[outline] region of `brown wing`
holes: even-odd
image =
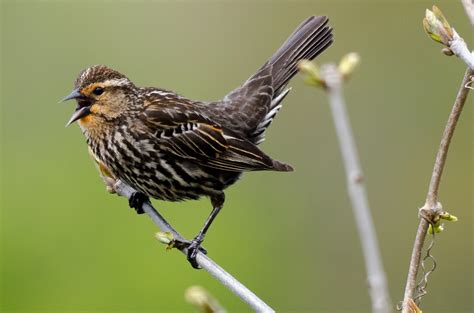
[[[144,112],[144,121],[164,149],[179,157],[191,160],[202,165],[218,169],[232,171],[275,170],[290,170],[284,164],[274,161],[252,143],[234,134],[200,113],[198,105],[194,105],[183,99],[176,102],[165,101],[158,99],[149,102]]]

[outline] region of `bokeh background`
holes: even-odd
[[[77,126],[63,128],[74,107],[74,103],[56,103],[70,91],[77,73],[88,66],[102,62],[126,74],[137,84],[173,89],[191,98],[213,100],[222,96],[245,80],[271,55],[302,20],[311,14],[328,14],[335,32],[335,43],[317,62],[338,61],[346,52],[357,51],[362,57],[361,65],[346,86],[348,107],[365,173],[369,196],[393,301],[401,300],[417,223],[417,209],[423,204],[440,137],[465,69],[461,61],[441,55],[441,47],[430,40],[422,30],[423,11],[434,3],[427,1],[269,1],[263,2],[241,1],[226,2],[200,1],[3,1],[1,5],[1,287],[0,312],[193,312],[193,308],[184,301],[184,292],[191,284],[205,286],[230,312],[250,312],[248,307],[204,272],[193,270],[178,251],[168,251],[154,239],[155,227],[146,216],[136,216],[123,198],[107,194],[86,151],[85,141]],[[204,242],[210,256],[280,312],[366,312],[370,310],[362,254],[346,189],[344,172],[325,92],[305,86],[300,76],[291,81],[293,89],[277,119],[269,131],[263,149],[276,158],[289,162],[297,169],[294,173],[250,173],[227,191],[227,203]],[[455,133],[439,195],[444,207],[461,219],[437,237],[434,253],[439,267],[430,279],[429,293],[422,302],[425,312],[473,312],[472,161],[472,96]],[[208,199],[183,203],[154,202],[174,226],[190,239],[198,231],[210,210]],[[459,1],[436,1],[460,34],[472,45],[472,31]]]

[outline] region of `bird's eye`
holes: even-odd
[[[96,87],[93,91],[94,94],[96,95],[100,95],[104,92],[104,88],[100,87]]]

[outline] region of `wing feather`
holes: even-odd
[[[188,159],[205,166],[228,171],[243,171],[266,170],[274,169],[274,161],[251,142],[235,134],[203,115],[197,110],[193,110],[183,104],[164,107],[158,103],[151,102],[144,111],[143,122],[148,128],[150,133],[154,133],[154,138],[159,141],[161,147],[178,157]]]

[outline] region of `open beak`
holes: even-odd
[[[84,96],[80,93],[79,88],[76,88],[67,96],[60,101],[60,102],[64,102],[69,100],[76,99]]]
[[[85,99],[85,97],[80,93],[79,89],[74,89],[70,94],[60,101],[62,102],[70,100],[75,99],[77,100],[78,104],[75,111],[66,125],[66,127],[68,126],[79,119],[83,118],[91,113],[90,111],[91,103]]]

